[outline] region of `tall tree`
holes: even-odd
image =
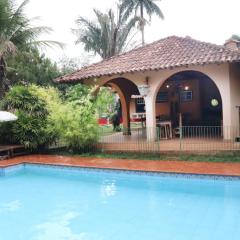
[[[121,9],[118,5],[118,13],[116,16],[111,8],[106,14],[95,9],[94,10],[97,20],[96,22],[90,21],[80,16],[76,21],[79,28],[72,31],[78,36],[76,43],[83,43],[85,51],[92,51],[97,54],[104,59],[111,57],[120,53],[124,51],[128,46],[131,39],[131,34],[136,24],[139,20],[137,16],[128,20]]]
[[[233,34],[231,38],[234,40],[239,41],[240,41],[240,35],[239,35],[234,34],[234,36]]]
[[[11,86],[15,84],[34,84],[43,86],[54,85],[53,80],[61,75],[61,72],[58,67],[57,64],[50,59],[45,56],[45,54],[41,54],[38,49],[32,47],[31,51],[25,52],[19,52],[12,56],[7,59],[8,66],[7,73],[7,78]]]
[[[164,19],[164,16],[159,6],[153,2],[158,0],[122,0],[121,9],[121,11],[123,11],[125,16],[128,17],[133,13],[135,13],[135,16],[140,15],[140,18],[139,25],[142,36],[142,45],[146,44],[145,43],[145,36],[144,31],[147,21],[144,16],[144,12],[146,12],[149,17],[150,21],[152,15],[155,14],[162,19]]]
[[[50,33],[51,29],[47,27],[41,26],[36,27],[32,26],[33,19],[29,19],[25,14],[25,8],[29,2],[29,0],[24,0],[17,8],[16,5],[15,0],[0,0],[0,100],[3,96],[5,91],[8,86],[8,83],[6,77],[7,62],[7,58],[11,56],[18,51],[26,51],[33,46],[37,47],[41,46],[45,46],[62,45],[55,41],[41,41],[37,38],[43,33]]]

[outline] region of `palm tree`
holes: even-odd
[[[50,28],[41,26],[42,27],[33,27],[31,22],[35,19],[30,19],[25,16],[24,11],[26,6],[29,2],[29,0],[24,0],[17,8],[14,0],[0,0],[0,99],[2,98],[6,89],[8,84],[6,79],[7,63],[7,58],[11,56],[18,51],[24,51],[29,50],[33,47],[46,46],[51,46],[55,45],[62,46],[59,42],[53,41],[39,41],[38,38],[42,33],[49,33],[52,31]]]
[[[233,34],[235,35],[232,35],[231,39],[238,41],[240,41],[240,35]]]
[[[85,51],[92,51],[97,54],[104,59],[109,58],[122,52],[126,50],[130,43],[132,39],[131,37],[132,31],[139,20],[139,18],[135,17],[129,20],[124,16],[123,11],[119,11],[119,12],[116,17],[114,13],[111,9],[106,13],[103,13],[98,10],[94,9],[95,14],[98,22],[93,22],[86,19],[80,16],[76,21],[79,28],[72,31],[78,36],[76,43],[83,43]],[[118,7],[119,10],[121,9]]]
[[[155,14],[161,18],[162,19],[164,19],[164,16],[161,10],[158,5],[153,2],[158,0],[122,0],[121,8],[124,13],[126,17],[129,17],[134,11],[136,16],[140,10],[140,19],[139,23],[140,29],[142,36],[142,45],[146,44],[145,43],[144,29],[147,21],[144,17],[144,10],[149,15],[150,21],[152,15]]]

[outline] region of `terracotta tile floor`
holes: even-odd
[[[12,159],[0,161],[0,167],[10,166],[21,163],[30,163],[51,164],[55,165],[76,166],[82,167],[101,168],[132,170],[151,171],[162,172],[183,173],[200,174],[221,175],[236,176],[240,176],[240,163],[221,163],[199,162],[175,161],[165,161],[143,160],[137,160],[115,159],[105,159],[85,157],[70,157],[64,156],[42,155],[30,155],[26,156],[17,157]]]

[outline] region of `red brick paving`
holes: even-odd
[[[101,168],[111,169],[132,170],[149,171],[162,172],[198,174],[221,175],[236,176],[240,176],[240,163],[233,163],[199,162],[177,161],[168,161],[160,160],[162,161],[150,160],[137,160],[115,159],[104,159],[88,157],[72,157],[66,156],[44,155],[30,155],[26,156],[17,157],[12,159],[0,161],[0,167],[4,167],[14,165],[21,163],[28,163],[51,164],[55,165],[76,166],[80,167]]]

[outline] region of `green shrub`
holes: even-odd
[[[8,124],[8,127],[4,126],[0,129],[5,129],[6,133],[5,140],[14,143],[23,144],[27,149],[34,150],[41,149],[52,143],[55,139],[53,133],[47,127],[48,122],[47,121],[48,112],[46,102],[39,98],[33,91],[30,87],[19,86],[15,86],[8,92],[3,100],[2,106],[5,110],[13,112],[18,116],[18,120],[14,122]]]
[[[56,89],[52,87],[48,88],[33,87],[35,92],[40,98],[45,100],[47,104],[47,110],[49,111],[48,120],[48,128],[53,130],[60,141],[64,143],[70,149],[77,151],[82,151],[87,148],[91,146],[97,141],[98,133],[99,128],[96,119],[96,105],[90,88],[80,85],[76,85],[71,87],[70,87],[68,91],[64,100],[60,99],[60,93]]]
[[[70,149],[81,151],[94,144],[97,140],[99,130],[96,118],[96,103],[95,99],[91,93],[91,89],[80,86],[71,87],[64,101],[60,98],[60,94],[58,90],[52,87],[45,88],[33,85],[27,87],[21,86],[15,86],[5,96],[2,107],[6,110],[15,113],[18,117],[18,121],[0,125],[0,141],[7,143],[13,143],[24,144],[28,149],[35,150],[40,150],[48,146],[57,141],[63,142]]]
[[[0,125],[0,144],[14,144],[18,142],[14,139],[13,140],[12,130],[13,124],[10,122],[1,122]]]
[[[60,93],[59,92],[56,88],[52,87],[46,87],[48,88],[40,87],[32,84],[31,89],[38,97],[40,99],[45,102],[47,111],[48,111],[47,120],[46,130],[51,133],[54,138],[55,139],[59,140],[61,133],[61,129],[58,127],[57,122],[58,114],[59,110],[64,104],[60,97]]]
[[[62,137],[66,142],[68,147],[74,150],[81,151],[90,147],[97,141],[98,137],[99,127],[97,123],[96,110],[96,102],[93,94],[92,93],[91,89],[81,85],[77,85],[70,88],[67,94],[66,104],[61,108],[61,113],[59,114],[60,120],[59,118],[58,124],[63,131],[61,131]]]

